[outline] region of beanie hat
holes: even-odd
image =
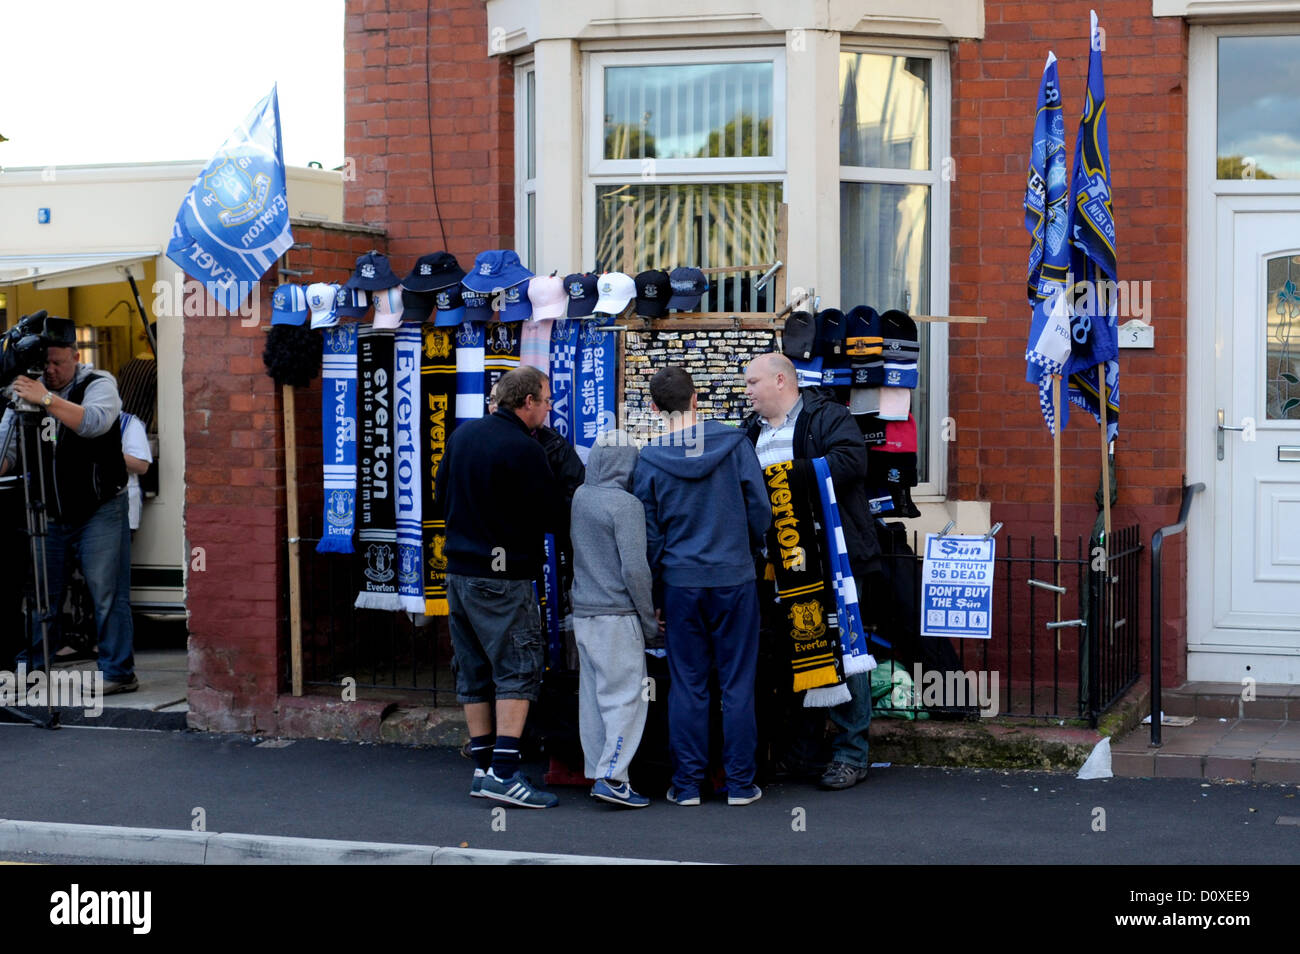
[[[847,314],[846,345],[853,373],[853,385],[860,387],[878,387],[884,383],[883,346],[880,319],[875,309],[865,306],[856,306]]]
[[[816,333],[816,326],[811,314],[805,311],[793,311],[787,320],[782,335],[782,351],[790,360],[808,362],[813,358]]]
[[[884,384],[892,387],[915,388],[918,382],[919,336],[915,322],[905,313],[899,310],[890,310],[881,315],[881,331],[883,340]]]

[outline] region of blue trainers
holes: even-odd
[[[617,786],[605,779],[599,779],[594,784],[590,792],[592,797],[609,803],[631,808],[647,807],[651,803],[648,798],[637,793],[632,789],[629,782],[625,781]]]
[[[484,770],[476,768],[474,771],[472,786],[470,792],[471,797],[482,798],[486,797],[482,791],[482,785],[483,779],[487,776]]]
[[[674,788],[670,787],[667,793],[667,800],[672,803],[681,806],[698,806],[702,803],[698,792],[691,793],[679,792]]]
[[[522,807],[547,809],[558,804],[558,797],[552,793],[535,789],[521,771],[517,772],[508,779],[501,780],[490,769],[483,779],[480,788],[483,797]]]
[[[727,803],[730,806],[742,806],[750,804],[759,800],[762,796],[762,792],[758,785],[753,785],[747,792],[743,790],[738,790],[736,794],[728,794]]]

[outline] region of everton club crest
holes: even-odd
[[[364,572],[366,577],[375,583],[388,583],[394,578],[394,557],[393,548],[387,544],[372,544],[367,548],[366,555],[367,566]]]
[[[816,599],[792,604],[788,617],[793,627],[792,635],[795,639],[804,641],[818,638],[825,634],[826,626],[821,605]]]

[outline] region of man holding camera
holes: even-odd
[[[38,427],[24,430],[34,443],[40,442],[48,522],[45,559],[49,593],[50,657],[59,648],[57,623],[65,589],[65,570],[71,556],[76,558],[89,587],[94,607],[105,695],[136,690],[139,686],[133,670],[133,628],[129,597],[130,538],[128,524],[127,478],[119,428],[121,401],[113,376],[80,364],[73,323],[68,319],[46,318],[41,335],[47,345],[45,369],[39,380],[19,373],[10,386],[15,397],[44,410]],[[0,423],[0,444],[5,450],[0,476],[18,469],[20,433],[10,434],[18,425],[14,411],[8,409]],[[44,666],[40,621],[33,619],[29,649],[18,659],[32,669]],[[36,466],[36,447],[27,447],[28,466]]]

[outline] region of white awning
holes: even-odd
[[[31,283],[38,289],[53,289],[125,281],[128,272],[139,281],[144,279],[143,263],[162,254],[158,248],[91,253],[62,252],[39,254],[0,254],[0,287]]]

